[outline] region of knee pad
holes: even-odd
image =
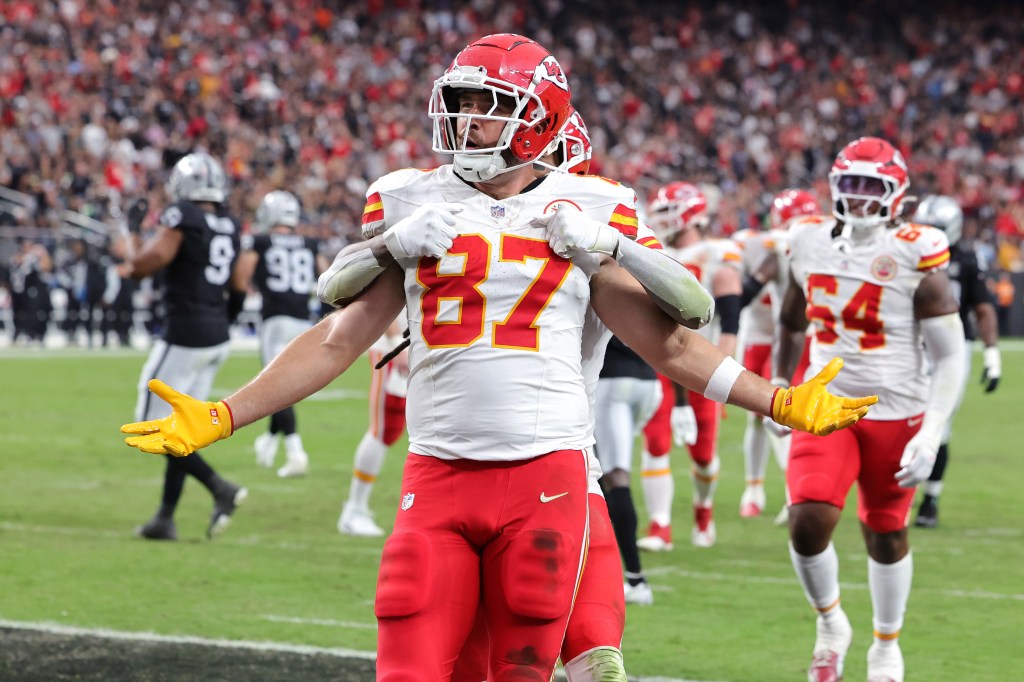
[[[426,604],[431,574],[431,553],[429,544],[423,535],[413,532],[400,532],[390,537],[385,543],[380,565],[375,605],[375,615],[379,618],[401,618],[411,616],[423,609]]]
[[[835,493],[836,483],[828,475],[816,473],[809,473],[794,480],[788,487],[792,497],[792,503],[807,502],[825,502],[843,508],[845,500],[845,495],[839,496]]]
[[[519,533],[510,543],[502,570],[502,581],[507,602],[511,611],[520,616],[545,620],[553,620],[563,616],[568,612],[575,584],[579,555],[577,548],[570,548],[568,538],[561,532],[548,529],[531,529]]]
[[[405,428],[405,418],[406,398],[389,394],[385,396],[385,411],[383,435],[382,440],[386,446],[390,446],[400,438]]]
[[[644,431],[647,452],[652,456],[656,457],[666,455],[671,450],[672,438],[670,429],[651,429]]]

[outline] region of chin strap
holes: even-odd
[[[486,156],[465,154],[455,154],[453,160],[453,166],[460,177],[469,182],[486,182],[501,173],[510,170],[500,152],[497,152]]]

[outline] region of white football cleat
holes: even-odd
[[[819,615],[816,624],[817,635],[813,653],[812,663],[808,671],[808,682],[838,682],[843,679],[843,672],[845,657],[852,640],[852,628],[845,613],[841,610],[826,622],[825,618]]]
[[[868,682],[904,682],[904,662],[900,648],[896,641],[880,643],[876,640],[869,648],[867,655]]]
[[[290,453],[288,460],[283,466],[278,469],[277,473],[278,477],[284,478],[305,476],[308,472],[309,466],[308,456],[303,453],[301,457]]]
[[[653,593],[649,584],[645,580],[634,586],[625,581],[624,586],[624,595],[626,603],[646,606],[653,604]]]
[[[276,457],[280,442],[280,434],[273,434],[269,432],[264,432],[257,437],[254,442],[254,447],[257,465],[268,468],[273,466]]]
[[[750,518],[757,517],[761,515],[766,505],[766,497],[764,489],[761,485],[752,486],[748,485],[745,489],[741,498],[739,506],[740,516],[743,518]]]
[[[303,476],[308,473],[309,465],[309,458],[302,445],[301,436],[296,432],[285,437],[285,445],[287,460],[285,464],[278,470],[277,475],[282,478]]]
[[[380,537],[386,534],[375,522],[372,513],[369,509],[357,508],[346,502],[336,528],[340,533],[350,535],[362,537]]]

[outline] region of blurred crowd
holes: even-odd
[[[1021,272],[1024,211],[1024,7],[1014,3],[752,2],[605,2],[472,0],[328,2],[285,0],[0,0],[0,185],[29,197],[26,203],[0,203],[0,228],[59,228],[71,210],[107,225],[118,226],[129,200],[143,196],[158,210],[168,169],[187,151],[204,149],[222,160],[232,184],[230,210],[247,223],[264,192],[283,187],[300,196],[311,233],[341,241],[356,238],[367,183],[396,167],[434,167],[443,160],[432,153],[426,107],[432,82],[468,40],[492,32],[523,32],[552,49],[569,75],[575,102],[590,127],[596,153],[592,170],[635,187],[642,200],[661,183],[682,178],[720,187],[719,228],[724,233],[762,223],[771,194],[786,186],[813,187],[827,200],[826,174],[838,148],[858,135],[877,135],[895,142],[910,161],[913,194],[940,192],[958,198],[968,215],[965,230],[1002,269]]]

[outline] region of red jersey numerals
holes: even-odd
[[[874,283],[864,282],[842,309],[840,316],[844,328],[861,332],[859,343],[861,350],[870,350],[885,346],[884,327],[880,314],[881,299],[883,287]],[[807,305],[806,314],[809,322],[817,322],[816,337],[819,343],[830,344],[835,343],[839,338],[836,328],[837,319],[831,307],[816,303],[814,294],[817,289],[830,296],[834,296],[838,290],[838,280],[833,275],[813,274],[808,277],[807,286]]]
[[[433,348],[468,346],[483,336],[487,299],[478,287],[489,277],[491,243],[480,234],[463,234],[455,238],[447,254],[464,257],[462,270],[454,273],[440,273],[440,260],[422,257],[417,269],[417,280],[425,289],[420,301],[423,313],[422,334],[427,345]],[[534,351],[539,349],[538,319],[564,281],[572,266],[568,260],[557,257],[546,241],[504,234],[499,245],[499,258],[503,261],[525,263],[531,258],[542,262],[539,270],[504,320],[493,324],[492,345],[496,347]],[[457,314],[453,314],[450,306],[457,306]]]

